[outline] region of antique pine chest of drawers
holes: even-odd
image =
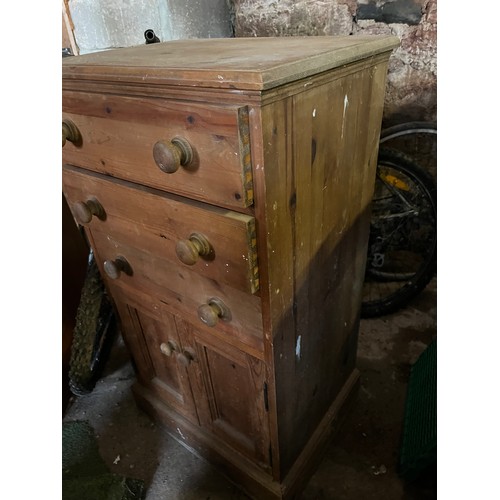
[[[135,398],[140,406],[163,423],[181,441],[207,458],[256,499],[298,498],[330,436],[335,432],[359,379],[355,363],[362,286],[388,58],[399,42],[395,37],[355,37],[351,36],[184,40],[121,49],[64,59],[63,64],[63,190],[76,221],[83,225],[116,308],[124,338],[136,366]]]

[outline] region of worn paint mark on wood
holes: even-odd
[[[301,356],[301,335],[299,335],[297,339],[295,352],[297,360],[300,360]]]

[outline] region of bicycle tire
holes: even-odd
[[[436,273],[437,228],[436,187],[430,174],[424,170],[409,157],[401,152],[388,149],[381,149],[378,156],[377,177],[372,207],[369,244],[361,309],[361,318],[367,318],[381,316],[395,312],[406,305],[426,287]],[[383,181],[380,174],[389,171],[394,178],[394,185],[387,185],[388,175]],[[385,254],[381,252],[383,265],[375,262],[377,246],[385,250]],[[405,199],[412,210],[397,212]],[[406,185],[409,194],[402,195],[397,191]],[[422,248],[421,255],[417,255],[415,248]],[[398,265],[408,266],[408,269],[399,270]],[[419,203],[417,212],[412,203]],[[415,269],[411,267],[412,261],[417,263]],[[387,270],[382,268],[387,259]],[[418,237],[425,238],[425,241],[417,241]],[[391,269],[391,265],[396,266],[396,270]],[[373,294],[371,288],[378,290]]]
[[[413,121],[399,124],[386,128],[381,131],[379,144],[384,148],[400,151],[413,159],[417,164],[431,175],[435,183],[437,183],[437,123],[434,121]]]
[[[379,143],[382,144],[391,140],[404,136],[417,133],[428,133],[437,135],[437,122],[414,121],[416,122],[407,122],[389,127],[382,130],[380,134],[380,139]]]
[[[69,374],[69,386],[72,393],[78,396],[89,394],[93,390],[107,360],[116,330],[116,319],[112,305],[108,297],[97,265],[91,251],[77,312],[71,350]]]

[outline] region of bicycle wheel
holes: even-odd
[[[372,213],[361,312],[361,316],[365,318],[384,315],[395,311],[404,306],[426,286],[435,274],[436,268],[437,215],[436,210],[436,188],[431,176],[405,155],[397,151],[381,149],[379,153],[375,187],[372,203]]]
[[[386,148],[400,151],[412,158],[417,164],[431,175],[435,184],[437,181],[437,126],[436,122],[414,121],[416,122],[408,122],[386,128],[381,131],[379,144]]]
[[[116,321],[112,305],[106,293],[103,282],[92,252],[91,251],[79,305],[77,311],[71,351],[69,375],[69,384],[71,392],[78,396],[88,394],[93,390],[108,357],[116,328]]]

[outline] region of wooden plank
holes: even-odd
[[[192,103],[197,102],[206,104],[227,105],[233,104],[241,107],[253,105],[257,106],[268,104],[272,102],[323,84],[332,80],[341,78],[347,74],[364,69],[385,61],[387,57],[387,53],[382,53],[344,65],[336,69],[334,73],[330,72],[325,72],[319,75],[313,75],[299,79],[264,92],[257,90],[218,89],[195,87],[185,87],[162,85],[153,85],[149,86],[129,84],[117,82],[109,82],[85,80],[84,81],[63,79],[62,84],[63,90],[72,92],[76,91],[103,94],[125,94],[129,96],[148,97],[188,101]]]
[[[163,84],[185,86],[255,90],[266,90],[292,81],[335,68],[363,58],[390,51],[399,45],[399,38],[392,36],[341,36],[335,37],[320,36],[316,37],[292,37],[178,40],[85,55],[63,64],[63,78],[100,81],[115,81],[153,85]]]
[[[261,286],[259,292],[261,300],[264,340],[264,356],[271,375],[267,379],[270,435],[273,471],[273,479],[279,480],[280,461],[276,397],[277,388],[275,383],[274,372],[273,331],[273,324],[271,320],[270,293],[270,285],[271,281],[270,274],[278,270],[268,266],[268,240],[266,218],[266,183],[264,150],[268,149],[264,144],[264,136],[268,138],[272,130],[274,121],[269,121],[267,114],[263,114],[262,108],[251,106],[249,110],[249,118],[252,142],[251,152],[254,169],[253,173],[254,181],[255,214],[258,221],[257,228],[257,250],[259,257],[259,280],[267,285]],[[275,155],[270,160],[270,166],[275,173],[283,172],[279,160],[279,155]],[[280,105],[263,107],[264,110],[281,110]],[[286,144],[285,136],[279,144]],[[287,227],[280,227],[280,231]]]
[[[360,301],[369,223],[369,206],[375,175],[377,142],[381,122],[386,63],[337,79],[263,108],[264,153],[268,294],[270,305],[270,318],[273,334],[281,472],[281,478],[289,470],[346,380],[354,370]],[[262,272],[262,289],[266,274]]]
[[[79,56],[79,49],[75,39],[74,32],[74,26],[72,21],[68,3],[68,0],[62,0],[62,48],[70,48],[74,56]]]

